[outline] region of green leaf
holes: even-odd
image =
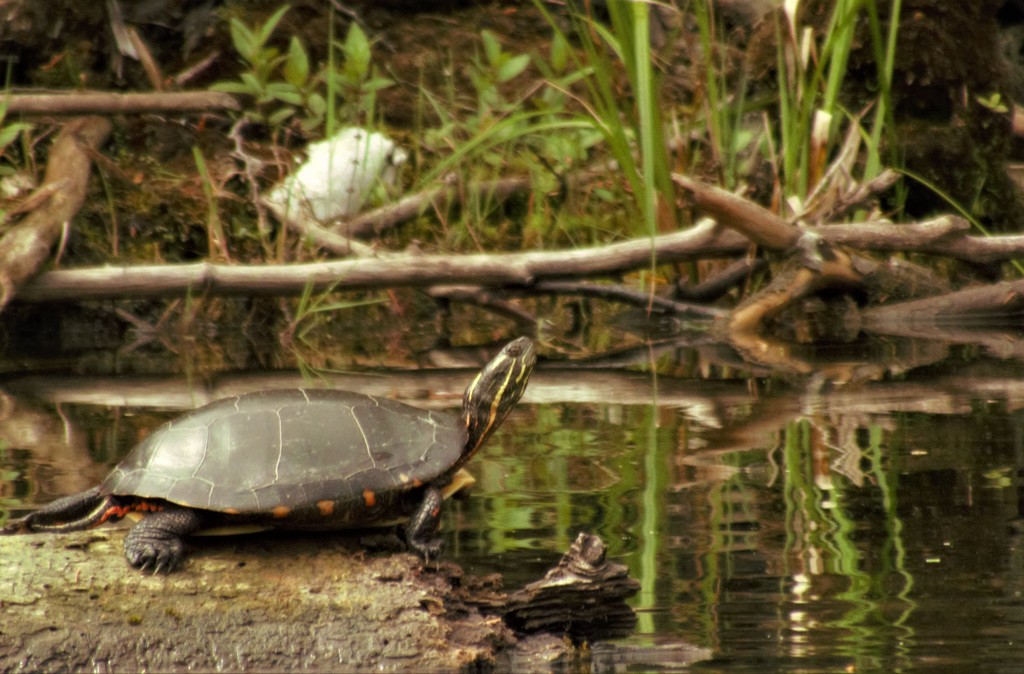
[[[309,62],[307,54],[298,38],[294,36],[290,40],[289,50],[283,68],[283,74],[286,81],[298,88],[302,88],[308,80],[309,76]]]
[[[252,73],[244,72],[240,76],[242,82],[248,89],[248,93],[255,95],[261,94],[266,91],[264,86]]]
[[[523,72],[529,64],[530,58],[528,54],[521,54],[510,59],[506,62],[498,69],[497,74],[498,82],[506,82],[516,77]]]
[[[361,85],[361,89],[366,92],[375,92],[390,87],[394,85],[394,81],[386,78],[376,77],[366,81]]]
[[[568,65],[569,51],[569,45],[562,32],[557,32],[553,40],[551,46],[550,65],[556,73],[561,73],[565,71]]]
[[[233,18],[230,22],[230,32],[233,45],[236,50],[242,58],[251,63],[254,55],[258,48],[256,44],[256,38],[250,30],[239,20]]]
[[[26,123],[14,123],[0,128],[0,152],[14,141],[22,132],[31,128],[31,125]]]
[[[326,101],[323,96],[317,93],[313,93],[306,99],[306,106],[309,111],[315,115],[322,117],[326,113],[327,107]]]
[[[486,57],[491,66],[497,66],[502,56],[502,51],[500,43],[490,31],[485,29],[481,31],[481,39],[483,44]]]
[[[266,93],[275,99],[291,105],[303,105],[303,98],[301,94],[293,85],[282,82],[275,82],[268,85],[266,89]]]
[[[351,25],[342,48],[346,60],[345,65],[346,69],[362,78],[368,73],[371,56],[370,44],[365,34],[357,23]]]
[[[280,21],[290,8],[287,4],[277,10],[263,25],[259,30],[259,46],[266,44]]]
[[[274,127],[282,125],[286,120],[294,114],[294,109],[289,107],[279,109],[268,117],[267,122],[269,125]]]
[[[249,95],[254,93],[250,87],[240,82],[218,82],[210,86],[211,90],[220,92],[236,94],[242,94]]]

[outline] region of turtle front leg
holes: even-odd
[[[124,541],[124,553],[130,565],[143,571],[152,566],[154,573],[173,571],[181,561],[184,555],[184,538],[202,528],[202,516],[198,511],[185,508],[170,507],[164,510],[147,515],[130,530]]]
[[[421,503],[406,525],[405,530],[406,543],[428,562],[431,556],[436,556],[440,551],[444,539],[435,535],[439,529],[443,498],[442,493],[437,487],[430,486],[425,489]]]

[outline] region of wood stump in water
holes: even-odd
[[[624,601],[635,594],[640,586],[639,582],[629,576],[627,567],[621,564],[609,562],[605,558],[607,547],[599,537],[581,532],[557,565],[548,571],[543,578],[527,585],[509,596],[502,614],[506,623],[519,633],[545,632],[566,634],[576,642],[622,637],[630,633],[637,622],[635,611]]]

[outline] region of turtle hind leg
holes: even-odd
[[[405,539],[407,544],[429,563],[431,556],[436,557],[440,551],[443,540],[436,535],[439,527],[443,498],[442,493],[437,487],[428,487],[425,491],[421,503],[405,527]]]
[[[58,499],[22,518],[9,522],[0,529],[0,535],[36,532],[66,532],[85,529],[100,523],[109,517],[109,509],[116,504],[113,496],[101,494],[98,486],[90,490]]]
[[[130,565],[143,571],[152,568],[154,573],[174,571],[184,556],[184,537],[196,532],[203,527],[203,517],[198,511],[186,508],[168,507],[167,509],[148,514],[129,531],[124,542],[124,553]]]

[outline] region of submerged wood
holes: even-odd
[[[99,117],[85,117],[75,119],[66,124],[55,140],[51,149],[43,182],[35,194],[41,194],[40,203],[35,209],[0,238],[0,311],[11,300],[21,286],[48,260],[51,250],[84,202],[92,163],[92,153],[105,142],[111,131],[111,122]]]
[[[565,633],[575,641],[580,642],[622,637],[630,633],[637,621],[635,611],[624,601],[639,591],[640,583],[629,576],[628,568],[623,565],[606,561],[607,547],[599,537],[581,532],[558,564],[546,573],[544,577],[513,593],[503,610],[505,622],[518,631],[527,633],[540,632]]]
[[[864,309],[862,320],[867,328],[891,334],[914,334],[918,331],[930,328],[934,329],[949,326],[968,327],[983,327],[995,325],[1024,325],[1024,281],[1018,280],[956,291],[937,296]]]

